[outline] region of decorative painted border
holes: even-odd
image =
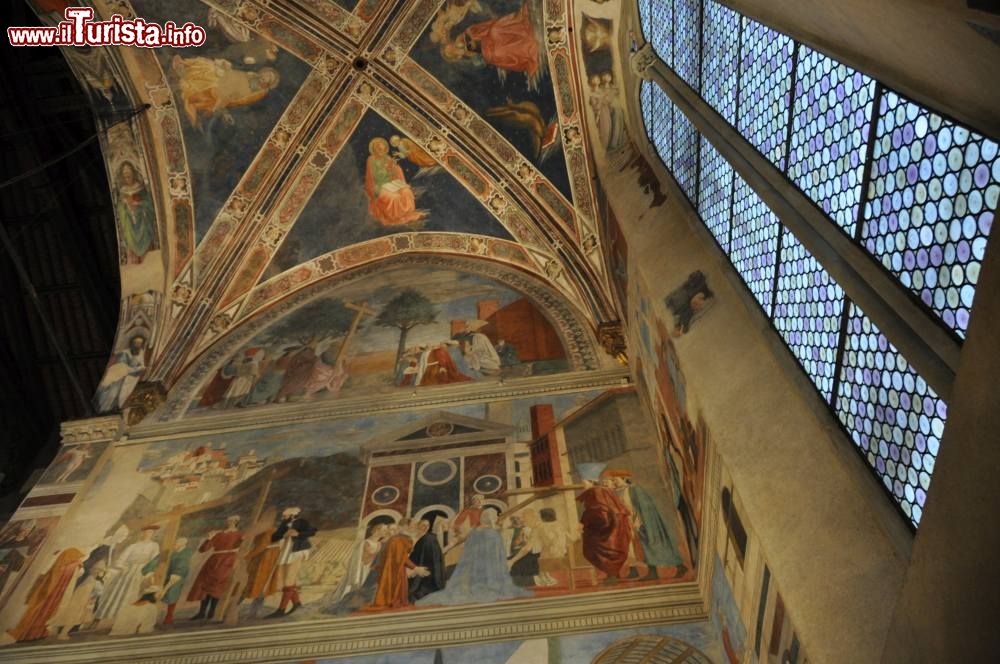
[[[696,583],[688,583],[640,589],[601,591],[566,597],[522,600],[483,605],[278,624],[263,628],[256,626],[44,646],[13,646],[0,651],[0,661],[22,664],[55,664],[89,662],[121,662],[149,664],[219,664],[226,662],[259,662],[292,661],[435,648],[456,645],[531,638],[704,620],[708,617]],[[497,625],[498,607],[509,607],[511,620]],[[601,596],[600,609],[596,609],[595,595]]]
[[[404,411],[446,409],[471,404],[600,389],[610,389],[631,384],[627,370],[620,368],[511,379],[500,382],[428,387],[380,395],[376,401],[367,396],[350,397],[309,402],[295,402],[229,411],[189,415],[181,419],[170,419],[165,411],[159,420],[144,422],[130,429],[120,444],[184,438],[200,435],[209,430],[218,433],[274,427],[282,425],[361,416],[375,416]]]
[[[96,417],[79,420],[63,421],[60,426],[61,444],[65,445],[115,440],[119,437],[123,429],[123,422],[119,415]]]

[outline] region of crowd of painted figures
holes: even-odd
[[[253,346],[238,353],[219,369],[202,394],[198,405],[202,408],[225,408],[308,400],[319,394],[336,396],[350,377],[348,362],[339,349],[343,342],[342,336],[313,337],[303,343],[279,341],[267,345]],[[531,371],[531,366],[523,365],[513,344],[503,339],[494,344],[487,335],[469,327],[441,343],[423,344],[407,348],[402,355],[394,384],[401,386],[437,385],[471,381],[502,374],[525,374]]]
[[[640,581],[689,579],[687,554],[649,493],[633,482],[628,470],[607,470],[582,483],[577,497],[579,522],[567,523],[555,507],[514,506],[504,513],[479,493],[472,496],[466,508],[450,519],[442,516],[417,519],[380,517],[370,520],[340,564],[340,579],[302,613],[342,615],[372,613],[411,607],[477,604],[535,596],[543,589],[573,591],[630,580]],[[299,576],[313,554],[316,530],[297,507],[287,507],[278,517],[272,507],[245,532],[237,515],[229,516],[223,529],[208,532],[197,544],[184,537],[158,539],[160,524],[138,526],[138,537],[123,526],[89,552],[70,547],[56,552],[50,567],[34,580],[18,623],[3,636],[6,643],[91,634],[134,635],[174,626],[179,602],[196,612],[182,620],[187,625],[286,618],[303,609]],[[590,571],[591,583],[575,581],[571,550],[578,542]]]

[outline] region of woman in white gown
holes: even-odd
[[[160,553],[160,545],[152,539],[159,526],[151,525],[144,528],[140,540],[128,546],[113,564],[109,572],[116,572],[107,585],[96,611],[95,618],[101,621],[113,620],[121,608],[127,604],[131,604],[139,600],[139,594],[144,576],[142,572],[143,567]]]

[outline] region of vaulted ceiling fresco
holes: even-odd
[[[122,241],[124,303],[114,370],[168,389],[212,344],[301,290],[404,253],[465,257],[532,275],[578,313],[590,328],[617,319],[601,258],[598,226],[601,203],[587,139],[583,77],[578,71],[572,14],[564,2],[539,0],[417,1],[243,0],[113,0],[93,3],[100,17],[118,13],[157,22],[189,20],[208,29],[204,46],[190,49],[114,49],[66,54],[100,105],[108,106],[104,149],[114,179]],[[60,1],[35,4],[45,21],[61,18]],[[103,405],[123,405],[128,386],[118,384]]]

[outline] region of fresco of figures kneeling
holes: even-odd
[[[676,476],[632,387],[620,387],[459,406],[445,411],[415,411],[362,418],[344,419],[116,447],[74,510],[50,537],[44,564],[38,564],[0,612],[7,641],[79,640],[225,625],[248,625],[509,601],[692,581],[695,575],[691,552],[697,550],[696,532],[677,512]]]

